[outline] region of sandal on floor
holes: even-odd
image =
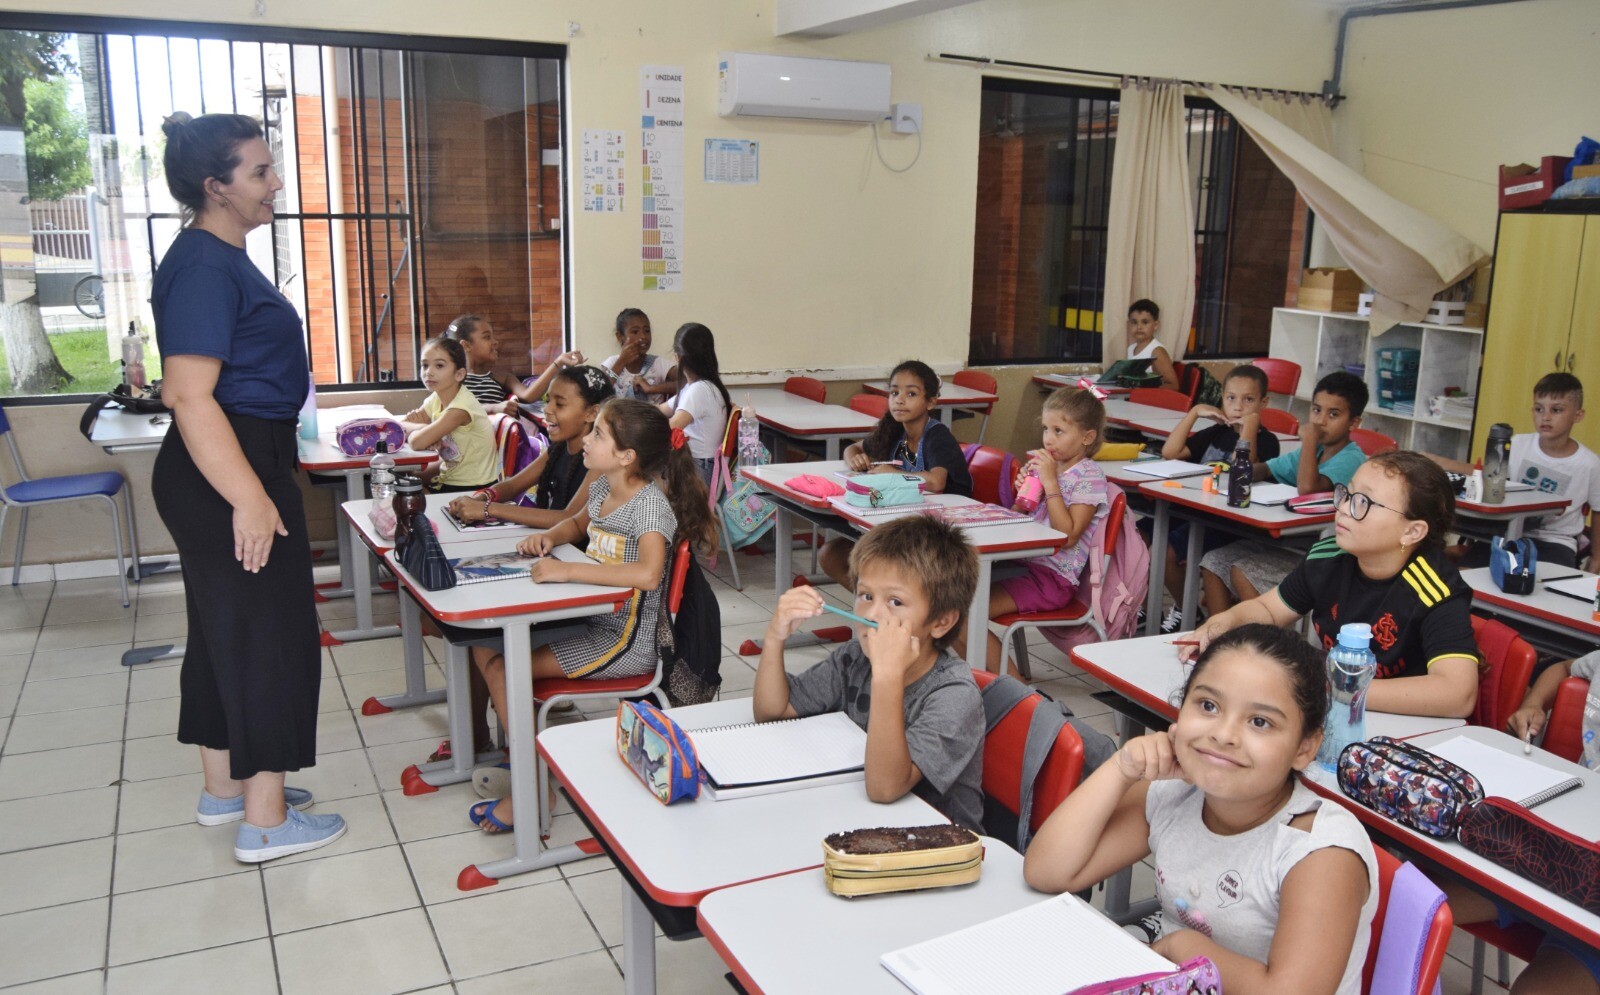
[[[500,799],[494,799],[477,803],[469,808],[469,818],[474,826],[491,835],[512,832],[515,826],[500,821],[494,813]]]
[[[451,740],[447,739],[441,741],[436,749],[428,758],[427,762],[432,763],[447,761],[452,758]]]

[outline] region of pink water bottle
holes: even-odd
[[[1015,505],[1016,509],[1027,514],[1032,514],[1044,498],[1043,486],[1036,470],[1029,470],[1018,493]]]

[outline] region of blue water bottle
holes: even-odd
[[[304,440],[313,441],[317,439],[319,431],[317,416],[318,410],[314,382],[308,385],[308,392],[299,415],[299,437]]]
[[[1376,670],[1376,659],[1370,648],[1371,626],[1364,623],[1347,623],[1340,628],[1337,642],[1328,652],[1326,662],[1329,685],[1329,709],[1325,720],[1323,738],[1316,761],[1330,771],[1336,768],[1339,756],[1347,745],[1366,740],[1365,719],[1365,697]]]

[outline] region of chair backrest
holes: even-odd
[[[888,399],[883,395],[867,393],[859,393],[849,398],[849,408],[876,418],[882,418],[888,411]]]
[[[1350,431],[1351,439],[1363,453],[1367,457],[1398,449],[1398,445],[1395,439],[1383,433],[1367,429],[1355,428]]]
[[[1110,560],[1115,554],[1119,537],[1122,531],[1122,521],[1127,509],[1126,494],[1118,490],[1111,503],[1103,523],[1103,534],[1102,547],[1106,560]]]
[[[984,742],[982,787],[983,792],[1015,817],[1020,813],[1021,771],[1029,728],[1034,710],[1042,704],[1054,707],[1043,695],[1034,694],[1025,699],[1004,716],[996,726],[986,734]],[[1029,829],[1036,831],[1078,784],[1083,769],[1083,743],[1076,730],[1069,724],[1062,727],[1035,781]],[[999,676],[975,668],[973,675],[981,690]]]
[[[1503,731],[1510,716],[1520,705],[1525,695],[1536,660],[1535,650],[1513,630],[1503,623],[1475,616],[1471,618],[1476,643],[1486,665],[1480,669],[1480,686],[1475,710],[1471,720],[1473,724]]]
[[[1297,388],[1302,371],[1300,365],[1288,360],[1267,357],[1254,360],[1251,363],[1261,369],[1267,376],[1268,392],[1293,396]]]
[[[1287,410],[1264,407],[1259,410],[1260,422],[1261,427],[1274,433],[1293,434],[1298,434],[1300,427],[1299,419]]]
[[[511,478],[534,462],[542,451],[543,437],[529,433],[518,416],[504,414],[491,415],[491,422],[496,449],[497,471],[501,481]]]
[[[1186,413],[1191,405],[1189,398],[1179,391],[1156,387],[1134,388],[1129,394],[1128,399],[1133,403],[1158,407]]]
[[[688,540],[684,539],[678,541],[674,548],[673,560],[670,572],[666,604],[667,610],[671,615],[676,615],[682,603],[688,569],[693,560]]]
[[[720,450],[722,457],[729,460],[733,459],[737,452],[739,427],[742,416],[742,408],[735,406],[730,409]]]
[[[1579,677],[1569,677],[1559,685],[1546,728],[1542,745],[1545,750],[1572,762],[1579,762],[1582,751],[1583,716],[1589,691],[1589,682]]]
[[[1374,847],[1379,879],[1379,897],[1371,928],[1371,935],[1363,972],[1362,993],[1374,993],[1374,974],[1381,952],[1385,959],[1414,966],[1416,983],[1414,991],[1408,990],[1405,995],[1429,995],[1433,992],[1454,926],[1452,911],[1446,902],[1439,905],[1418,944],[1416,940],[1422,924],[1407,930],[1392,930],[1390,942],[1406,945],[1409,949],[1392,951],[1384,946],[1384,929],[1397,874],[1408,865],[1418,874],[1414,865],[1404,864],[1381,847]],[[1384,977],[1380,989],[1386,993],[1397,993],[1402,990],[1393,984],[1398,978]],[[1412,883],[1418,886],[1429,883],[1425,880]]]
[[[784,391],[821,403],[826,403],[826,385],[820,380],[814,378],[802,376],[793,376],[786,379]]]
[[[1014,480],[1016,469],[1016,459],[1009,453],[995,447],[977,444],[970,444],[963,447],[965,458],[972,478],[974,499],[985,503],[1009,507],[1015,502]]]
[[[992,394],[997,393],[998,384],[996,378],[984,372],[973,370],[960,370],[953,374],[952,381],[955,385]]]

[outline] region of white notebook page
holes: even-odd
[[[1211,466],[1180,460],[1156,460],[1129,464],[1126,468],[1128,471],[1159,478],[1177,478],[1211,473]]]
[[[726,787],[808,777],[863,767],[867,734],[842,712],[832,712],[803,718],[767,723],[756,723],[692,732],[692,739],[701,765],[717,784]]]
[[[1065,894],[974,926],[883,955],[880,961],[908,987],[922,995],[1057,995],[1096,982],[1177,969],[1174,965],[1074,896]]]
[[[1458,736],[1430,748],[1432,752],[1462,767],[1477,778],[1488,796],[1500,796],[1522,803],[1545,790],[1572,780],[1573,775],[1541,765],[1526,757],[1504,751],[1464,736]]]

